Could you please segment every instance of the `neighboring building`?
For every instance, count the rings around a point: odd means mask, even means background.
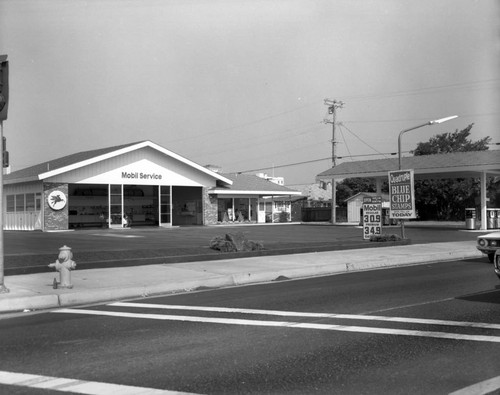
[[[304,207],[312,207],[321,208],[331,207],[332,199],[332,193],[330,184],[322,183],[316,183],[305,186],[301,189],[302,195],[306,197],[306,199],[304,202]]]
[[[219,185],[211,189],[209,193],[218,196],[218,222],[226,222],[230,221],[243,222],[255,222],[259,223],[282,222],[291,221],[292,207],[292,198],[301,195],[300,191],[295,191],[255,175],[250,175],[238,173],[232,174],[221,173],[224,177],[232,181],[232,184]]]
[[[281,177],[269,176],[265,173],[257,173],[256,175],[259,177],[274,183],[278,185],[284,186],[284,177]]]
[[[134,143],[73,154],[11,173],[4,176],[4,229],[15,230],[62,230],[90,226],[121,228],[130,220],[133,226],[144,225],[154,226],[205,225],[216,224],[224,219],[222,212],[228,213],[228,208],[241,211],[243,215],[233,215],[233,220],[241,219],[256,222],[265,222],[267,211],[272,215],[280,210],[279,206],[274,207],[273,199],[301,194],[251,175],[254,179],[266,184],[233,182],[239,177],[224,175],[197,164],[150,141],[143,141]],[[271,202],[270,210],[265,202]]]
[[[369,197],[382,196],[382,209],[389,209],[389,194],[380,194],[368,192],[361,192],[352,196],[346,200],[347,204],[347,222],[352,223],[360,223],[361,219],[361,211],[363,203],[363,197]]]

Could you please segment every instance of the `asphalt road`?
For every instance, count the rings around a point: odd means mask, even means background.
[[[37,314],[0,320],[0,337],[9,340],[0,343],[0,370],[105,383],[197,393],[319,394],[445,394],[496,378],[500,387],[500,285],[489,264],[482,259],[353,273],[310,279],[206,291],[133,301],[129,304],[112,304]],[[19,393],[55,393],[49,390],[45,392],[19,387]],[[15,393],[12,386],[0,385],[0,393]],[[32,378],[29,383],[42,381]]]
[[[47,270],[47,264],[54,261],[63,245],[71,246],[76,261],[80,269],[144,264],[144,258],[148,258],[148,263],[173,263],[204,260],[233,258],[245,256],[293,253],[380,246],[382,243],[374,243],[362,239],[362,228],[352,226],[306,225],[291,225],[192,227],[168,228],[95,229],[67,232],[46,233],[38,232],[5,232],[5,275],[20,274]],[[443,227],[406,227],[406,236],[414,244],[449,241],[475,240],[479,233],[464,231],[460,229]],[[249,240],[260,241],[264,246],[264,251],[257,252],[228,254],[210,249],[209,244],[214,237],[241,231]],[[384,232],[390,234],[400,234],[400,227],[387,227]]]

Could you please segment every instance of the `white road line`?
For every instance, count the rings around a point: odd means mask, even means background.
[[[99,382],[72,379],[30,374],[19,373],[4,371],[0,371],[0,384],[19,386],[24,387],[45,389],[91,395],[113,394],[128,395],[184,395],[189,393],[134,386],[123,385]]]
[[[195,306],[171,305],[148,304],[144,303],[118,302],[109,304],[111,306],[147,308],[175,310],[187,310],[232,313],[253,314],[283,316],[289,316],[319,318],[330,318],[385,321],[390,322],[411,323],[450,326],[490,329],[496,329],[500,330],[500,324],[495,324],[455,321],[426,319],[403,317],[377,316],[371,315],[351,315],[345,314],[323,313],[291,312],[285,311],[246,309],[217,307]]]
[[[55,313],[63,313],[106,316],[145,319],[180,321],[236,325],[256,326],[279,327],[326,330],[365,333],[395,335],[425,337],[446,339],[476,341],[500,343],[500,336],[468,335],[440,332],[427,331],[407,330],[383,328],[321,324],[280,321],[270,321],[220,318],[153,314],[142,314],[123,312],[77,309],[61,309],[53,311]]]
[[[453,392],[448,395],[481,395],[492,394],[496,390],[500,389],[500,376],[494,378],[480,382],[470,386]]]
[[[92,234],[92,236],[106,237],[110,237],[127,238],[142,238],[145,236],[135,235],[117,234],[108,234],[102,233],[104,234]]]

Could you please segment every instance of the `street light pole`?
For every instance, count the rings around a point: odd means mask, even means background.
[[[402,170],[401,141],[402,135],[407,132],[426,126],[434,125],[435,124],[439,124],[459,117],[456,115],[435,120],[429,121],[425,123],[403,130],[399,133],[398,140],[398,160],[399,170]],[[401,227],[401,236],[403,240],[405,238],[404,227],[404,219],[400,219]]]

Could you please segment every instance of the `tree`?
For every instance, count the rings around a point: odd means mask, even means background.
[[[360,192],[375,192],[376,188],[374,181],[370,178],[349,178],[343,180],[339,182],[337,186],[336,199],[338,206],[344,207],[347,206],[346,199]]]
[[[415,180],[415,200],[416,208],[419,214],[419,218],[423,220],[463,220],[466,207],[475,207],[476,198],[479,194],[480,183],[478,179],[461,179],[427,180]],[[489,136],[475,142],[468,139],[474,124],[470,124],[464,129],[460,131],[457,130],[453,133],[445,133],[431,137],[428,142],[421,142],[417,144],[417,148],[412,152],[415,156],[445,153],[488,150],[488,143],[492,140]]]
[[[472,123],[464,129],[460,131],[457,130],[453,133],[443,133],[430,138],[429,142],[422,142],[418,143],[417,148],[412,152],[415,156],[457,152],[478,151],[488,150],[488,144],[492,139],[488,136],[475,142],[468,139],[471,130],[474,124]]]

